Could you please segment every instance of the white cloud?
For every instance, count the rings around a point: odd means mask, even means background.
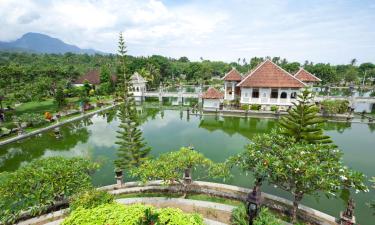
[[[290,0],[286,1],[272,0],[267,1],[255,0],[248,1],[242,0],[191,1],[131,0],[50,0],[26,0],[22,1],[8,0],[0,0],[0,40],[5,41],[15,39],[27,32],[38,32],[45,33],[81,47],[89,47],[108,52],[116,52],[119,31],[124,31],[130,55],[145,55],[160,54],[173,57],[187,56],[194,59],[204,58],[208,59],[235,60],[239,57],[249,58],[253,56],[279,55],[294,60],[302,61],[306,59],[317,61],[329,61],[335,63],[344,63],[355,57],[362,61],[375,61],[373,41],[375,37],[372,21],[375,21],[375,9],[372,2],[364,1],[302,1]]]

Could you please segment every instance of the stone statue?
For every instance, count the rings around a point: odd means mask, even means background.
[[[353,219],[355,205],[354,200],[351,198],[350,198],[347,205],[347,208],[344,213],[344,216],[351,219],[352,217]]]

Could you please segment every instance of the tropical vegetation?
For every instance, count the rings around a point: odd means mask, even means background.
[[[157,224],[164,225],[170,224],[187,225],[203,225],[203,219],[201,215],[195,213],[193,214],[187,214],[182,212],[182,210],[174,208],[167,208],[157,209],[151,206],[140,204],[136,204],[127,206],[115,203],[105,204],[89,209],[79,208],[75,210],[63,221],[62,225],[81,225],[104,224],[116,224],[139,225]]]
[[[51,157],[49,158],[35,160],[13,172],[4,172],[0,174],[0,209],[0,222],[6,224],[10,224],[16,221],[22,213],[28,212],[32,215],[37,215],[43,212],[54,204],[67,202],[70,197],[88,188],[92,188],[92,184],[90,175],[98,168],[98,164],[89,161],[81,158],[75,158]]]

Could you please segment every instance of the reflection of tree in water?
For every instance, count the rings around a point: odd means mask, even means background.
[[[107,123],[111,123],[117,116],[118,110],[117,108],[112,108],[105,111],[101,111],[103,112],[98,113],[98,116],[100,116],[104,119],[106,119]]]
[[[368,127],[372,134],[375,130],[375,123],[368,123]]]
[[[343,133],[346,129],[351,128],[351,123],[349,122],[328,122],[324,124],[323,129],[326,131],[332,131],[332,130],[336,131],[340,133]]]
[[[155,120],[159,112],[163,112],[163,109],[157,108],[147,107],[143,107],[139,114],[138,113],[139,119],[140,124],[142,124],[148,121],[149,119],[154,120]]]
[[[231,136],[235,134],[239,134],[245,137],[250,139],[254,134],[261,133],[265,133],[269,131],[275,126],[276,122],[275,120],[269,119],[250,118],[228,117],[204,116],[199,125],[200,128],[203,128],[211,132],[218,130],[220,130],[226,133]]]
[[[92,123],[90,118],[83,119],[85,120],[70,123],[60,127],[61,138],[57,139],[53,131],[46,132],[41,135],[34,136],[30,138],[24,139],[23,141],[17,142],[0,147],[0,171],[10,170],[14,170],[18,168],[22,164],[20,163],[28,162],[34,159],[39,158],[44,155],[46,150],[57,151],[68,151],[74,147],[80,142],[84,143],[88,141],[90,135],[87,129],[86,125]]]

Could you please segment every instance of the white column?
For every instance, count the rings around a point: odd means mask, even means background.
[[[224,99],[227,99],[227,83],[228,82],[224,81]]]
[[[234,81],[233,83],[232,81],[232,100],[234,100],[235,84]]]
[[[277,103],[279,106],[280,102],[280,96],[282,91],[281,88],[278,88],[278,94]]]

